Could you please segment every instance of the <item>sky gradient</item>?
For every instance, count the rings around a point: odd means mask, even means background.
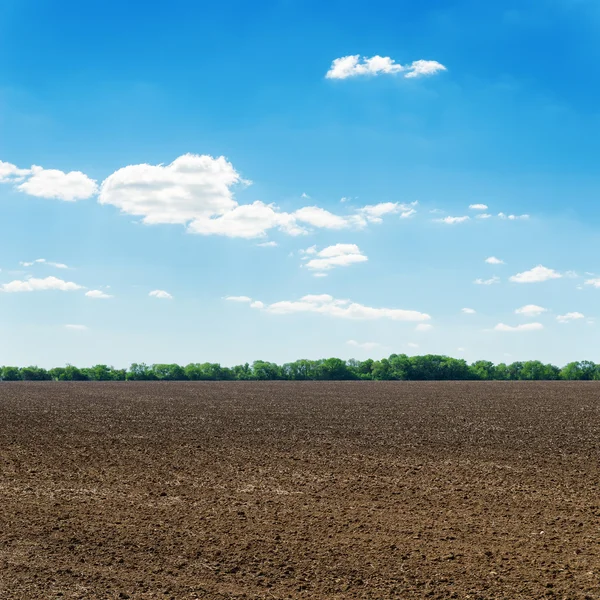
[[[368,2],[289,0],[145,3],[4,0],[0,10],[0,198],[0,364],[41,366],[214,361],[229,365],[260,359],[281,363],[299,358],[376,358],[393,353],[434,353],[499,362],[535,359],[561,364],[580,359],[599,361],[598,327],[600,291],[598,181],[600,122],[597,109],[600,7],[588,0]]]

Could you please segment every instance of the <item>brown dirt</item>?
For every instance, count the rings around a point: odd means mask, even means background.
[[[0,599],[237,598],[470,598],[475,599],[600,598],[600,385],[595,383],[375,383],[4,383],[0,384]]]

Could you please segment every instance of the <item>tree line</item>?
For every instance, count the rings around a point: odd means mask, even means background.
[[[224,367],[217,363],[192,363],[185,366],[174,364],[154,364],[134,363],[127,369],[118,369],[105,365],[97,365],[87,368],[80,368],[70,365],[47,370],[36,366],[22,367],[0,366],[0,381],[198,381],[295,380],[410,380],[414,381],[441,380],[600,380],[600,365],[590,361],[572,362],[561,368],[538,361],[531,361],[496,364],[482,360],[469,364],[464,360],[441,355],[410,356],[403,354],[393,354],[387,358],[376,360],[369,359],[362,361],[352,359],[347,361],[337,358],[330,358],[318,360],[299,360],[281,365],[260,360],[231,367]]]

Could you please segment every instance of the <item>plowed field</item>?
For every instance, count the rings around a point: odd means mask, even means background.
[[[361,598],[600,599],[600,384],[515,382],[198,383],[0,383],[0,599],[237,598]]]

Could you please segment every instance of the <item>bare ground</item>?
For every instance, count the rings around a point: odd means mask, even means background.
[[[455,382],[447,383],[386,382],[342,383],[0,383],[0,600],[66,598],[93,599],[353,598],[600,599],[600,383]]]

